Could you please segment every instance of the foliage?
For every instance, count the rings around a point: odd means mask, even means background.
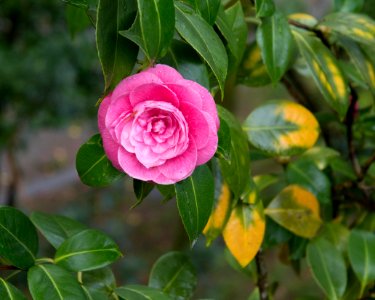
[[[165,0],[161,1],[123,0],[76,1],[66,0],[70,7],[95,21],[97,49],[105,81],[104,95],[108,94],[121,79],[160,62],[171,65],[187,78],[205,85],[216,98],[221,123],[218,150],[215,157],[205,165],[198,167],[190,177],[169,187],[134,180],[134,191],[140,203],[155,187],[168,199],[175,197],[183,224],[192,246],[203,231],[209,246],[221,234],[233,259],[231,265],[245,273],[254,260],[257,271],[257,288],[249,298],[272,299],[278,288],[268,284],[263,259],[271,249],[279,250],[283,261],[297,271],[306,261],[312,277],[328,299],[364,299],[374,297],[375,267],[374,223],[375,217],[375,146],[374,142],[375,102],[374,86],[375,78],[375,22],[363,9],[366,1],[334,1],[334,10],[319,20],[305,13],[295,13],[287,16],[272,0],[234,1]],[[0,254],[6,268],[28,271],[28,284],[32,296],[35,300],[70,297],[95,299],[104,293],[108,299],[147,299],[191,299],[197,283],[194,269],[185,254],[173,252],[161,256],[152,269],[148,286],[132,285],[117,287],[108,266],[122,255],[118,247],[108,236],[63,217],[34,213],[30,219],[56,250],[54,258],[38,259],[36,230],[25,215],[10,207],[0,207]],[[78,151],[76,166],[82,181],[91,186],[106,186],[121,177],[105,157],[99,136],[95,135]],[[233,90],[238,83],[250,87],[283,85],[290,94],[290,99],[272,99],[251,110],[242,125],[231,109],[235,104]],[[12,299],[11,293],[22,299],[17,290],[6,279],[1,281],[0,296]],[[254,165],[266,161],[281,167],[254,173]],[[72,18],[70,28],[77,28],[77,18]],[[91,18],[96,8],[96,19]]]

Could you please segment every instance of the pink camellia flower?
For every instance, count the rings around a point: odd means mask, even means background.
[[[219,121],[215,103],[209,92],[203,87],[197,83],[183,78],[176,70],[168,66],[160,64],[141,72],[128,77],[121,81],[111,94],[105,97],[100,106],[98,114],[98,124],[102,139],[105,152],[109,159],[116,168],[134,178],[146,181],[150,181],[160,184],[171,184],[184,179],[191,175],[196,166],[204,164],[211,159],[217,149]]]

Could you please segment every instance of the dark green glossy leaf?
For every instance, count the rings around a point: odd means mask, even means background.
[[[318,169],[312,161],[300,159],[289,164],[287,168],[287,179],[290,184],[297,184],[305,188],[311,192],[316,196],[320,203],[322,219],[326,220],[330,220],[332,216],[331,191],[331,184],[329,178],[323,172]]]
[[[347,244],[350,231],[347,227],[341,224],[334,221],[332,221],[332,222],[324,224],[320,232],[319,231],[319,236],[324,238],[333,244],[337,250],[338,249],[342,254],[346,253],[347,249]]]
[[[115,290],[115,292],[121,299],[128,300],[173,300],[168,295],[157,289],[145,286],[137,285],[128,285],[126,286],[120,287]]]
[[[12,265],[25,270],[34,264],[36,255],[38,250],[38,238],[36,229],[27,216],[20,211],[14,208],[5,206],[0,206],[0,257],[4,258]]]
[[[247,188],[250,181],[250,161],[248,153],[248,144],[246,136],[241,127],[237,119],[228,111],[222,107],[218,105],[218,111],[220,118],[224,120],[228,125],[230,129],[231,140],[230,155],[230,160],[220,159],[220,165],[224,179],[228,184],[231,190],[234,194],[234,198],[237,199],[246,193]]]
[[[245,21],[243,10],[240,2],[237,3],[224,11],[224,7],[220,7],[220,9],[217,18],[216,23],[220,31],[226,39],[231,53],[235,59],[237,64],[241,61],[246,46],[246,42],[248,33],[247,25]]]
[[[133,179],[133,189],[138,202],[131,207],[133,208],[139,205],[150,193],[153,189],[155,185],[152,183],[147,182],[135,179]]]
[[[47,214],[39,212],[34,212],[30,217],[31,220],[38,229],[49,242],[57,249],[65,240],[73,235],[86,229],[88,229],[86,226],[72,219],[63,216]]]
[[[119,30],[127,29],[132,23],[134,19],[136,11],[136,0],[100,0],[98,6],[96,29],[96,38],[98,54],[100,60],[105,81],[105,93],[114,88],[121,79],[130,74],[136,61],[138,51],[138,47],[131,41],[119,35]]]
[[[177,300],[190,299],[192,296],[197,285],[196,271],[188,256],[180,252],[170,252],[159,258],[154,264],[150,274],[149,282],[149,286],[161,290],[172,298]]]
[[[186,9],[185,5],[178,2],[175,3],[176,13],[176,28],[179,34],[198,52],[211,68],[219,84],[222,96],[224,93],[224,85],[226,77],[228,65],[228,60],[224,45],[214,30],[202,17],[191,11]]]
[[[360,12],[362,9],[364,4],[364,0],[334,0],[334,6],[335,10],[345,12]]]
[[[213,25],[215,22],[218,12],[220,6],[221,0],[203,0],[205,1],[199,0],[195,0],[195,7],[202,17],[206,20],[208,24]]]
[[[220,118],[220,127],[218,133],[218,146],[216,154],[217,154],[219,158],[222,158],[226,160],[230,160],[231,150],[231,137],[230,128],[226,121],[222,118]]]
[[[161,193],[164,198],[163,201],[167,201],[171,199],[176,196],[175,189],[174,185],[157,185],[157,188],[160,193]]]
[[[106,267],[105,268],[84,272],[82,274],[82,282],[84,287],[89,294],[92,300],[101,300],[114,299],[111,295],[112,291],[116,288],[116,284],[114,275],[110,268]]]
[[[346,80],[335,58],[328,48],[323,44],[321,40],[314,35],[303,30],[293,29],[293,33],[300,52],[306,62],[312,76],[318,88],[324,97],[329,106],[337,112],[342,120],[345,117],[349,104],[348,88]]]
[[[255,0],[256,16],[259,17],[268,17],[273,15],[275,11],[275,6],[273,0]]]
[[[56,264],[73,271],[85,271],[97,269],[105,266],[117,260],[122,255],[116,243],[106,235],[99,231],[92,229],[88,229],[72,236],[63,242],[59,248],[58,248],[54,259]]]
[[[283,244],[287,242],[292,238],[293,234],[289,231],[284,228],[270,218],[268,216],[266,219],[266,229],[263,243],[262,247],[266,249],[269,248],[273,247],[277,245]]]
[[[73,274],[58,266],[49,264],[47,265],[36,265],[29,270],[27,275],[28,279],[28,286],[33,299],[38,300],[85,300],[87,299],[82,288]]]
[[[366,285],[370,283],[374,283],[375,279],[375,236],[373,232],[366,231],[360,230],[353,230],[350,234],[348,244],[348,250],[349,260],[352,267],[357,277],[361,283],[361,291],[363,292]]]
[[[76,161],[76,168],[81,181],[87,185],[96,187],[109,185],[111,183],[115,180],[125,175],[114,168],[111,163],[108,159],[104,151],[100,134],[96,134],[89,139],[86,143],[81,146],[77,154]]]
[[[350,163],[342,158],[343,157],[335,157],[330,160],[329,164],[335,175],[335,180],[339,183],[343,182],[347,180],[355,180],[356,176],[352,167]]]
[[[178,210],[187,233],[191,242],[194,243],[206,224],[209,218],[213,204],[214,198],[214,180],[210,170],[205,164],[196,168],[193,174],[188,178],[175,184],[177,202]]]
[[[347,282],[347,274],[344,260],[341,254],[331,243],[324,239],[320,238],[313,241],[307,246],[307,262],[311,270],[315,280],[320,287],[325,293],[329,299],[335,300],[340,298],[344,294]]]
[[[256,36],[257,42],[261,50],[262,57],[269,75],[274,83],[279,81],[288,68],[292,59],[293,49],[293,39],[287,19],[281,12],[276,12],[270,17],[263,18],[261,25],[258,27]]]
[[[8,282],[1,278],[0,279],[0,299],[5,300],[26,300],[26,297],[22,294],[20,290],[19,290],[14,286]]]
[[[125,31],[120,31],[120,34],[131,40],[141,48],[149,60],[149,61],[153,61],[162,56],[165,55],[173,37],[175,22],[174,7],[173,0],[137,0],[138,8],[137,18],[130,29]]]

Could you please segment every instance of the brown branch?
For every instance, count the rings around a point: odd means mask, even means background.
[[[14,266],[8,265],[0,265],[0,271],[7,270],[20,270],[19,268]]]
[[[258,277],[257,282],[257,286],[259,290],[260,300],[269,300],[268,291],[267,272],[264,260],[264,255],[261,249],[260,249],[255,258],[256,264],[257,273]]]

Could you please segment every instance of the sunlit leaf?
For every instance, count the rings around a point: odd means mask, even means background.
[[[25,270],[34,264],[38,248],[38,238],[36,228],[25,214],[15,208],[6,206],[0,206],[0,257],[4,258],[9,261],[12,265]]]
[[[288,15],[288,19],[298,22],[298,23],[313,27],[316,25],[317,25],[318,21],[316,18],[311,15],[304,13],[295,13]]]
[[[335,110],[339,115],[342,120],[345,117],[349,104],[348,86],[345,78],[335,58],[328,48],[323,44],[321,40],[309,32],[299,29],[293,28],[292,32],[294,36],[301,54],[305,60],[312,76],[318,88],[331,108]]]
[[[335,300],[340,298],[344,294],[347,282],[347,274],[344,260],[340,252],[329,242],[323,238],[319,238],[309,243],[307,247],[307,262],[311,270],[315,280],[320,287],[325,293],[329,299]]]
[[[155,263],[150,273],[149,286],[160,290],[164,293],[169,295],[173,299],[180,300],[191,299],[197,285],[197,278],[195,269],[188,256],[180,252],[170,252],[159,258]]]
[[[244,124],[244,129],[248,136],[249,141],[256,147],[269,153],[276,155],[291,155],[300,153],[314,145],[319,135],[319,126],[317,121],[310,111],[298,104],[290,101],[282,100],[269,102],[257,108],[249,115]]]
[[[26,297],[22,294],[23,293],[10,283],[1,278],[0,279],[0,298],[3,300],[26,300]]]
[[[223,236],[227,247],[242,267],[248,265],[255,256],[259,249],[263,240],[265,231],[265,218],[264,218],[262,202],[260,201],[253,205],[239,203],[232,211],[228,221],[223,232]]]
[[[257,28],[256,39],[261,51],[262,58],[265,64],[268,73],[274,83],[279,81],[288,68],[292,59],[293,49],[293,39],[287,19],[283,14],[277,11],[270,17],[263,18],[261,25]]]
[[[128,300],[173,300],[168,295],[157,289],[146,286],[136,285],[128,285],[116,288],[115,292],[121,299]]]
[[[305,189],[297,185],[290,185],[282,190],[271,202],[265,210],[265,213],[277,223],[299,236],[307,238],[311,238],[315,236],[322,223],[319,210],[319,202],[313,194]]]

